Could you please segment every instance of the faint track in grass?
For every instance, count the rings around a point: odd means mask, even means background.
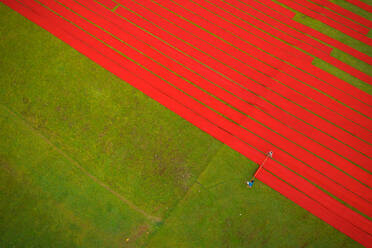
[[[6,105],[1,104],[9,113],[15,117],[20,120],[36,134],[44,141],[48,144],[55,150],[64,157],[76,167],[82,171],[86,175],[92,179],[95,182],[101,186],[114,195],[120,200],[130,207],[132,209],[137,212],[141,214],[148,219],[152,221],[159,222],[163,220],[159,217],[155,216],[149,214],[142,209],[137,206],[129,200],[111,188],[106,184],[100,180],[83,167],[75,160],[72,158],[65,152],[59,148],[54,144],[39,131],[34,128],[31,124],[20,115],[10,109]]]
[[[199,185],[200,187],[209,192],[210,195],[215,199],[216,196],[209,191],[204,185],[199,182],[199,180],[203,174],[207,171],[208,167],[211,166],[214,157],[224,148],[224,144],[220,144],[220,146],[213,155],[209,158],[208,162],[201,172],[196,176],[192,178],[195,178],[194,182],[192,183],[182,197],[179,198],[175,203],[168,211],[166,215],[162,221],[162,226],[156,230],[152,232],[145,243],[146,244],[142,247],[148,247],[152,239],[160,230],[165,224],[168,219],[169,219],[177,208],[186,198],[194,187],[195,185]]]

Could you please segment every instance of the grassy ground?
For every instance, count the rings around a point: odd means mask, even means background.
[[[355,242],[258,181],[254,190],[248,191],[243,182],[257,169],[256,165],[182,119],[159,104],[95,64],[59,40],[0,3],[0,207],[0,247],[251,247],[357,247]]]

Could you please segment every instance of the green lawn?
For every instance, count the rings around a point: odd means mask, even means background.
[[[67,45],[0,3],[0,204],[0,247],[302,247],[358,247],[357,243],[258,181],[253,190],[248,190],[243,183],[258,166],[200,130],[91,61]]]

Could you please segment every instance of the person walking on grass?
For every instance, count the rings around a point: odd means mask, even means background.
[[[253,179],[249,181],[247,181],[247,184],[250,189],[252,187],[254,183],[254,179]]]

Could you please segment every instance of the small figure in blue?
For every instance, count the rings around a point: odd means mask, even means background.
[[[265,163],[268,160],[266,159],[272,158],[273,154],[272,150],[271,152],[270,150],[266,155],[264,160],[253,176],[251,180],[246,182],[249,188],[252,188],[256,177],[260,171],[263,167]]]
[[[248,188],[249,186],[251,188],[252,187],[254,183],[254,179],[250,180],[252,181],[247,181]]]

